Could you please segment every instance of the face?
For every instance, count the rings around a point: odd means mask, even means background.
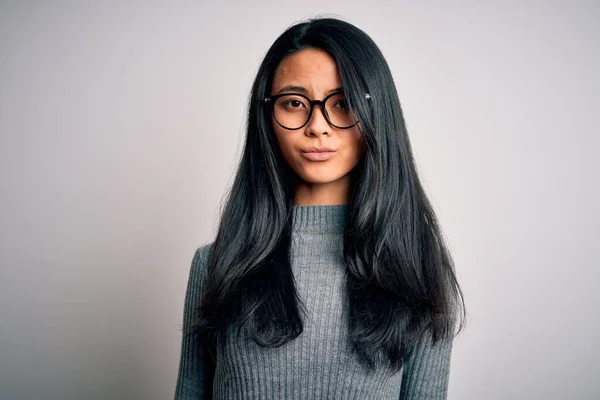
[[[308,123],[300,129],[290,130],[279,125],[272,114],[272,122],[280,149],[285,160],[300,179],[300,184],[310,186],[311,190],[333,188],[339,192],[342,186],[349,184],[349,173],[357,164],[360,158],[360,146],[361,134],[358,124],[346,130],[338,128],[329,124],[324,115],[321,107],[316,105]],[[328,95],[343,88],[335,60],[325,51],[318,49],[305,49],[296,52],[283,59],[275,71],[270,95],[285,93],[300,93],[312,100],[322,100]],[[283,104],[291,117],[298,114],[306,113],[307,104],[291,99]],[[330,117],[334,119],[333,114],[343,109],[345,103],[339,101],[339,95],[327,101]],[[315,152],[305,152],[310,147],[333,149],[333,153],[315,155]]]

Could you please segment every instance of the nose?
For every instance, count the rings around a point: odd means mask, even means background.
[[[315,104],[312,114],[308,123],[306,127],[306,133],[310,135],[315,134],[331,134],[331,126],[326,119],[324,114],[323,105],[319,104]]]

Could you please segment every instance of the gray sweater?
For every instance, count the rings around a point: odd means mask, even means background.
[[[432,344],[429,335],[407,355],[401,372],[393,373],[383,367],[372,373],[364,367],[350,347],[347,337],[348,323],[348,309],[344,281],[343,236],[347,205],[293,206],[293,231],[290,255],[299,294],[307,309],[303,333],[296,339],[278,348],[262,348],[250,340],[227,341],[224,351],[218,355],[216,365],[210,368],[204,360],[204,350],[199,342],[183,335],[175,400],[209,399],[222,400],[311,400],[316,399],[371,400],[431,400],[446,399],[451,358],[452,340]],[[183,322],[184,328],[192,322],[193,312],[197,306],[206,272],[207,252],[211,243],[198,248],[192,261],[185,300]]]

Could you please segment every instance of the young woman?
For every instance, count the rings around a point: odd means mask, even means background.
[[[185,303],[181,357],[175,399],[363,399],[446,399],[453,337],[463,329],[465,312],[463,297],[437,218],[419,180],[401,108],[390,70],[378,47],[363,31],[344,21],[327,18],[300,23],[286,30],[269,49],[257,74],[250,97],[246,140],[243,155],[221,216],[216,240],[198,248],[192,261]]]

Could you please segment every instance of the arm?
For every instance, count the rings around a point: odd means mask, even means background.
[[[434,344],[433,346],[431,334],[427,333],[424,337],[407,355],[404,366],[400,396],[400,400],[443,400],[447,399],[448,380],[449,376],[453,338],[444,339]]]
[[[185,299],[183,317],[183,329],[180,361],[175,393],[175,400],[207,400],[212,398],[212,381],[214,368],[208,358],[208,354],[199,338],[187,333],[193,321],[200,299],[201,290],[206,274],[206,267],[208,244],[197,249],[191,264]]]

